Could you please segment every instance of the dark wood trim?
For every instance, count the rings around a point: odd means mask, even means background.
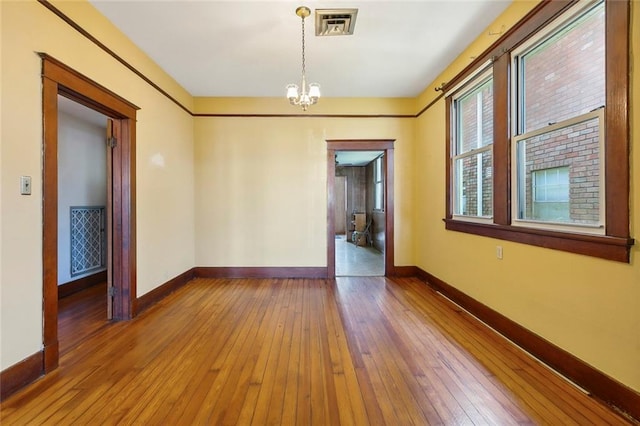
[[[122,320],[131,318],[134,313],[134,298],[136,293],[135,189],[135,124],[137,107],[114,94],[91,80],[46,54],[40,53],[42,60],[43,104],[43,253],[43,318],[44,372],[48,373],[57,367],[59,356],[57,322],[58,318],[57,251],[58,218],[57,213],[58,190],[57,186],[58,108],[58,94],[79,100],[85,104],[112,118],[120,136],[117,147],[113,148],[113,205],[106,207],[113,210],[114,226],[109,237],[113,240],[114,282],[116,293],[114,300],[114,319]]]
[[[541,247],[590,256],[615,261],[629,263],[631,247],[634,243],[634,239],[572,233],[565,233],[529,228],[478,223],[457,220],[445,219],[445,226],[447,230],[462,232]]]
[[[393,275],[387,275],[390,277],[400,278],[413,277],[418,277],[419,273],[419,269],[415,266],[395,266],[393,271]]]
[[[493,203],[493,210],[494,224],[507,225],[511,223],[511,142],[511,116],[509,112],[510,98],[510,60],[509,55],[502,55],[494,62],[493,71],[493,91],[494,106],[493,129],[494,140],[493,159],[494,198]]]
[[[415,115],[415,119],[419,117],[428,110],[434,105],[441,99],[444,97],[444,92],[441,92],[439,95],[424,107]]]
[[[327,234],[327,278],[335,278],[335,193],[335,158],[336,153],[335,149],[329,148],[327,150]]]
[[[43,375],[43,371],[44,353],[40,351],[15,364],[0,372],[0,401],[3,401],[25,386],[33,382]]]
[[[58,86],[57,82],[44,76],[43,81],[43,152],[43,248],[43,343],[44,369],[45,373],[53,370],[58,366],[59,348],[57,324],[58,314],[58,239],[58,164],[57,160],[58,114],[57,104]],[[45,66],[43,61],[43,75]]]
[[[323,267],[196,267],[194,270],[194,277],[201,278],[295,278],[322,279],[327,277],[327,268]]]
[[[177,276],[147,293],[137,299],[137,315],[160,301],[172,293],[185,285],[194,278],[195,272],[195,268],[193,268]]]
[[[384,253],[385,259],[385,275],[395,275],[395,240],[394,223],[395,211],[394,187],[395,183],[394,176],[394,148],[386,148],[384,156],[385,178],[384,189],[384,194],[385,198],[384,202],[385,210],[385,249]]]
[[[113,285],[115,292],[113,307],[113,320],[127,320],[135,317],[137,284],[136,279],[136,247],[135,230],[136,223],[135,206],[136,177],[135,150],[135,118],[125,118],[114,122],[117,127],[120,136],[118,146],[112,150],[112,170],[113,184],[112,188],[113,214],[113,228],[112,232],[113,252]]]
[[[382,140],[370,139],[328,139],[326,141],[329,149],[333,149],[334,151],[347,150],[351,151],[368,150],[381,151],[394,148],[395,139],[391,140],[387,139]]]
[[[443,92],[416,114],[315,114],[311,113],[307,114],[234,114],[212,113],[194,113],[136,68],[116,53],[56,7],[47,0],[36,0],[41,4],[61,19],[71,27],[133,73],[187,113],[194,117],[267,118],[397,118],[401,119],[410,118],[417,118],[434,105],[439,100],[443,97]]]
[[[403,119],[408,118],[416,118],[416,115],[406,114],[317,114],[313,113],[303,114],[261,114],[257,113],[253,114],[214,113],[193,113],[193,117],[205,117],[228,118],[399,118]]]
[[[477,70],[480,66],[490,60],[494,60],[503,55],[523,42],[528,35],[537,32],[540,28],[560,14],[578,0],[543,0],[537,5],[512,27],[509,29],[497,40],[453,78],[442,86],[443,92],[446,92],[455,86]]]
[[[629,44],[630,30],[630,6],[628,1],[607,1],[605,4],[607,21],[606,30],[606,70],[607,80],[606,84],[605,135],[605,191],[607,199],[614,201],[605,203],[606,213],[606,227],[608,235],[625,238],[629,236],[629,226],[630,162],[629,95],[629,64],[630,48]]]
[[[635,242],[629,231],[630,207],[629,79],[629,34],[630,6],[628,1],[606,0],[606,70],[607,78],[605,120],[605,204],[606,236],[573,233],[512,226],[511,207],[511,173],[514,168],[511,162],[511,152],[509,98],[510,61],[509,52],[571,6],[576,1],[551,1],[545,0],[537,6],[475,61],[445,86],[450,87],[462,81],[489,59],[493,59],[494,87],[494,184],[493,188],[494,200],[493,224],[477,223],[453,219],[452,204],[453,183],[451,177],[451,96],[447,100],[446,144],[446,202],[445,229],[511,241],[622,262],[629,263],[631,248]]]
[[[417,118],[437,102],[443,95],[442,93],[416,114],[316,114],[312,113],[306,114],[235,114],[213,113],[195,113],[191,111],[179,101],[145,75],[123,58],[116,53],[56,7],[47,0],[36,0],[41,4],[61,19],[67,24],[95,45],[156,90],[184,111],[194,117],[218,117],[241,118],[397,118],[401,119],[410,118]]]
[[[38,52],[38,56],[43,60],[43,75],[55,82],[59,85],[58,90],[60,94],[84,105],[105,115],[112,115],[117,112],[117,117],[136,117],[136,112],[140,108],[93,80],[67,66],[60,61],[44,52]],[[91,92],[91,97],[86,94]]]
[[[566,351],[471,297],[447,283],[417,267],[419,278],[448,298],[475,316],[511,341],[572,381],[589,392],[593,396],[639,420],[640,418],[640,394],[598,370]]]
[[[52,12],[70,26],[114,59],[136,75],[168,99],[190,115],[194,115],[185,106],[160,87],[120,56],[96,38],[74,21],[53,5],[48,0],[38,0],[38,2]]]
[[[446,141],[445,148],[445,156],[444,160],[445,168],[445,219],[451,219],[453,212],[453,201],[452,163],[453,136],[452,121],[451,117],[452,113],[452,97],[448,96],[445,101],[445,134],[446,132],[445,141]]]
[[[99,284],[106,282],[107,278],[107,272],[106,270],[87,276],[62,284],[58,286],[58,300],[68,296],[93,286]]]
[[[385,276],[394,276],[395,260],[394,243],[394,139],[362,139],[328,139],[327,144],[327,266],[327,278],[335,278],[335,215],[334,202],[335,162],[335,151],[356,151],[360,150],[375,151],[384,151],[385,165],[385,248],[384,252],[385,258]]]

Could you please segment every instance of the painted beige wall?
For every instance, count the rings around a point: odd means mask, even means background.
[[[258,118],[252,117],[220,118],[195,118],[196,220],[196,266],[327,266],[327,245],[326,238],[327,212],[326,139],[395,139],[395,253],[397,265],[411,265],[413,261],[411,242],[412,176],[411,148],[413,139],[413,118]],[[271,108],[262,99],[260,107],[243,112],[264,113],[282,108],[290,114],[300,113],[300,109],[289,106],[285,99],[274,99]],[[250,100],[217,99],[218,112],[238,111],[236,103]],[[351,113],[361,113],[371,107],[367,100],[361,100],[361,105],[350,105]],[[204,105],[212,100],[196,99],[196,105]]]
[[[620,263],[445,230],[441,220],[445,214],[445,104],[441,99],[435,106],[417,120],[415,155],[424,166],[415,168],[415,191],[416,265],[513,320],[635,390],[640,392],[640,280],[639,245],[633,247],[630,264]],[[632,89],[631,222],[632,236],[640,227],[640,175],[640,152],[634,144],[640,137],[640,116],[636,107],[640,98],[640,56],[633,55]],[[487,47],[493,40],[484,35],[439,77],[436,82],[446,81],[462,69],[483,44]],[[499,28],[503,22],[513,22],[533,5],[517,2],[489,28]],[[640,50],[640,6],[633,2],[633,52]],[[504,260],[498,260],[495,255],[496,245],[504,247]],[[433,96],[427,89],[422,97]]]
[[[41,60],[35,52],[44,51],[140,107],[137,125],[137,272],[138,297],[143,294],[194,266],[193,153],[193,118],[36,1],[8,2],[3,0],[0,4],[1,16],[2,81],[1,178],[2,212],[0,226],[3,251],[1,259],[0,369],[4,369],[42,349],[42,176],[41,172],[42,156]],[[57,6],[133,65],[140,68],[151,79],[162,83],[163,89],[192,106],[190,96],[127,40],[103,17],[86,2],[54,2]],[[19,196],[19,178],[22,174],[33,176],[33,196]]]

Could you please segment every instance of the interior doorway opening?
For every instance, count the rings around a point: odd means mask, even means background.
[[[394,220],[393,195],[393,148],[394,140],[327,140],[327,192],[328,196],[327,259],[327,277],[332,278],[339,276],[394,275],[393,221]],[[379,270],[346,270],[339,264],[338,251],[344,248],[354,250],[352,254],[363,255],[368,248],[379,251],[382,256]],[[363,158],[368,154],[370,158],[357,166],[349,158]],[[349,253],[339,253],[348,259]],[[344,186],[344,199],[341,193]],[[346,177],[343,185],[342,177]],[[344,232],[342,226],[343,222],[345,226]],[[356,167],[365,167],[360,170]]]
[[[111,265],[113,289],[105,298],[112,298],[113,318],[119,320],[131,319],[135,314],[136,277],[135,270],[135,129],[137,107],[100,85],[44,53],[39,53],[42,60],[43,106],[43,319],[43,361],[42,370],[45,374],[57,368],[59,361],[58,318],[58,268],[59,251],[58,242],[59,232],[58,212],[59,193],[58,144],[59,113],[58,96],[62,96],[111,118],[108,124],[110,147],[107,151],[108,162],[112,166],[107,168],[107,197],[112,197],[106,201],[107,226],[112,232],[108,241],[112,243],[107,248],[107,265]]]
[[[384,160],[384,151],[379,150],[367,151],[363,150],[349,151],[340,150],[335,153],[335,228],[336,232],[335,245],[335,276],[384,276],[385,224],[384,189],[384,171],[382,167]]]
[[[58,324],[61,355],[111,320],[113,298],[108,295],[108,282],[112,282],[112,257],[108,252],[112,246],[112,232],[110,228],[112,213],[112,205],[110,196],[112,167],[110,163],[111,158],[107,141],[107,129],[109,122],[108,116],[58,94],[58,270]],[[88,300],[98,299],[99,303],[91,303],[92,309],[88,310]]]

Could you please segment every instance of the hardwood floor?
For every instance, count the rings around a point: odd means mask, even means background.
[[[630,424],[626,419],[572,386],[414,278],[388,279],[381,277],[339,278],[335,281],[292,279],[196,279],[131,321],[99,327],[80,342],[69,345],[63,353],[59,369],[6,400],[1,407],[1,425],[68,424],[212,424],[353,425],[381,424],[502,425],[519,424],[579,425]]]
[[[105,282],[67,296],[59,300],[58,330],[59,336],[59,347],[60,355],[63,355],[101,328],[108,326],[107,316],[106,297],[107,291]]]

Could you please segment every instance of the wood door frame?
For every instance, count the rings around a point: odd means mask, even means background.
[[[57,368],[59,359],[58,326],[58,164],[57,156],[58,146],[58,94],[66,97],[112,118],[121,131],[117,147],[113,148],[112,184],[113,192],[113,228],[111,237],[113,248],[113,279],[116,290],[113,309],[114,320],[127,320],[136,315],[136,249],[135,192],[136,184],[135,161],[135,132],[136,112],[139,108],[95,82],[44,53],[38,53],[42,60],[43,106],[43,297],[43,370],[45,374]]]
[[[336,151],[384,151],[384,158],[385,182],[384,186],[385,214],[385,251],[384,255],[385,267],[385,276],[395,276],[394,253],[394,145],[395,139],[346,139],[344,140],[327,140],[327,230],[327,278],[335,278],[335,196],[334,192],[335,178],[335,157]]]

